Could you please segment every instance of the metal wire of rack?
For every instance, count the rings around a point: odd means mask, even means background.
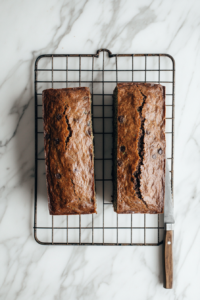
[[[123,245],[154,246],[162,244],[163,224],[163,215],[151,215],[141,214],[119,215],[114,213],[112,203],[112,111],[113,104],[112,99],[112,92],[117,82],[143,82],[160,83],[166,86],[166,119],[167,159],[171,161],[170,167],[172,196],[173,198],[174,166],[174,129],[175,85],[175,62],[172,56],[165,54],[112,54],[108,49],[99,49],[96,54],[48,54],[39,56],[35,62],[35,179],[34,227],[34,237],[39,244],[46,245]],[[95,148],[95,173],[96,191],[98,203],[98,215],[70,216],[49,216],[48,213],[45,174],[42,115],[42,104],[41,100],[42,90],[49,88],[62,88],[89,85],[92,98],[92,115],[94,130]]]

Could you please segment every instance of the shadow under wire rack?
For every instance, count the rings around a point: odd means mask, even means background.
[[[112,54],[108,49],[99,49],[96,54],[48,54],[39,56],[36,60],[35,65],[35,176],[34,235],[38,244],[47,245],[123,245],[154,246],[163,244],[163,215],[137,214],[131,214],[119,215],[114,212],[112,201],[113,186],[112,175],[112,166],[113,102],[112,95],[117,82],[141,82],[160,83],[166,87],[166,151],[170,169],[172,196],[173,198],[174,166],[174,118],[175,84],[175,63],[173,57],[167,54]],[[95,173],[95,181],[98,213],[94,215],[66,216],[50,216],[48,211],[47,200],[43,131],[42,108],[42,90],[49,88],[56,88],[77,87],[86,86],[90,88],[92,100],[92,114],[94,135]]]

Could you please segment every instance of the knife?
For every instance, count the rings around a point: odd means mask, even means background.
[[[164,287],[167,289],[172,289],[173,285],[173,245],[174,225],[175,221],[174,216],[174,209],[172,200],[171,187],[170,180],[168,162],[166,158],[165,171],[165,194],[164,215],[164,266]]]

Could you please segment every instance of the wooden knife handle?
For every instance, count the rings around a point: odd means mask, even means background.
[[[164,287],[167,289],[172,289],[173,285],[173,230],[167,230],[165,231],[164,248],[164,270],[165,275],[164,282]]]

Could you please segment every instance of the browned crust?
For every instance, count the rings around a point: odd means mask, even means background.
[[[117,213],[151,213],[149,214],[163,213],[164,205],[165,183],[165,150],[166,146],[165,137],[165,87],[158,84],[138,83],[118,83],[116,89],[115,94],[117,98],[117,153],[117,168],[117,180],[114,204],[114,208]],[[137,187],[139,182],[139,189]]]
[[[51,215],[91,214],[96,212],[96,205],[94,181],[93,137],[91,119],[91,100],[89,88],[83,87],[78,88],[54,89],[44,90],[42,94],[43,106],[44,132],[45,159],[46,165],[46,173],[49,211]]]

